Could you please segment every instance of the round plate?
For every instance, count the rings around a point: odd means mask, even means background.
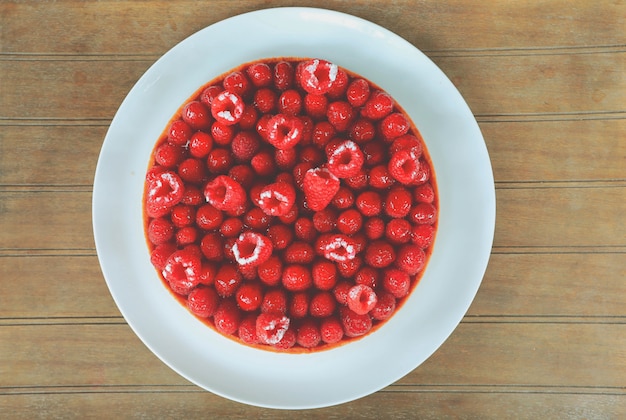
[[[315,8],[273,8],[236,16],[210,26],[194,34],[167,52],[141,77],[121,105],[104,140],[95,175],[93,195],[93,226],[97,251],[101,267],[112,296],[129,325],[151,351],[174,370],[197,385],[226,398],[253,405],[289,409],[325,407],[357,399],[385,387],[415,369],[443,343],[461,321],[479,288],[491,250],[495,221],[495,191],[490,161],[479,127],[463,98],[443,73],[421,51],[388,30],[354,16]],[[154,144],[178,108],[204,84],[231,69],[251,61],[271,57],[313,57],[327,59],[374,82],[391,94],[410,116],[424,138],[436,173],[440,204],[438,233],[433,251],[422,280],[399,311],[383,327],[361,339],[333,349],[309,354],[284,354],[251,348],[219,335],[191,315],[166,289],[151,265],[143,229],[142,200],[144,177]]]

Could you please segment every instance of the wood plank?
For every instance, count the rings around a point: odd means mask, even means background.
[[[530,113],[565,113],[623,111],[626,94],[626,79],[622,76],[626,65],[626,52],[617,53],[508,56],[461,56],[437,57],[435,61],[459,89],[476,115],[492,115]],[[99,60],[82,61],[70,60],[0,61],[0,84],[6,89],[0,100],[0,117],[11,119],[28,118],[96,119],[111,118],[132,86],[152,63],[152,59],[127,61]]]
[[[489,392],[445,391],[405,392],[399,391],[379,392],[356,401],[332,407],[312,410],[277,410],[247,406],[204,392],[160,391],[129,390],[119,392],[115,389],[95,387],[85,391],[24,394],[0,396],[0,409],[11,414],[13,419],[66,418],[157,418],[162,419],[205,418],[209,412],[211,418],[276,420],[297,418],[307,420],[314,420],[368,418],[373,419],[382,418],[381,408],[384,407],[384,418],[389,420],[404,419],[478,418],[485,419],[515,418],[519,420],[544,418],[591,419],[617,419],[626,416],[626,397],[620,395],[560,394],[528,392],[512,393],[505,390]]]
[[[611,45],[624,38],[625,8],[620,2],[601,1],[597,2],[560,0],[545,2],[513,2],[485,1],[479,3],[460,0],[450,1],[444,6],[437,2],[396,1],[382,5],[369,1],[327,1],[316,1],[315,6],[350,13],[381,25],[397,33],[420,48],[427,50],[505,48],[534,48],[538,47]],[[186,37],[210,24],[241,13],[269,7],[288,6],[310,6],[311,2],[278,0],[269,3],[259,0],[237,1],[212,1],[210,9],[201,3],[190,1],[180,1],[175,9],[166,1],[154,1],[149,8],[139,1],[126,2],[112,1],[89,2],[71,1],[56,2],[52,8],[31,0],[19,2],[3,2],[0,6],[0,15],[4,16],[0,52],[107,54],[161,54]],[[41,20],[43,15],[46,20],[44,25]]]

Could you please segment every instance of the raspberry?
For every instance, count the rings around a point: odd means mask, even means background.
[[[406,134],[394,139],[389,149],[390,154],[392,155],[401,150],[407,149],[414,152],[414,154],[419,158],[422,154],[422,144],[418,138],[410,134]]]
[[[321,233],[327,233],[335,229],[337,218],[336,211],[331,208],[326,208],[317,212],[313,216],[313,224],[316,230]]]
[[[412,195],[410,191],[403,187],[393,187],[388,193],[385,200],[385,213],[392,218],[402,218],[406,216],[411,209],[412,201]]]
[[[247,68],[246,73],[248,77],[254,86],[258,87],[262,87],[267,86],[272,83],[272,71],[270,67],[265,63],[255,63]]]
[[[335,285],[337,281],[337,270],[336,266],[333,262],[326,260],[321,260],[315,262],[312,267],[312,277],[314,286],[318,289],[327,291],[332,289]]]
[[[428,183],[417,186],[413,192],[413,197],[416,202],[427,203],[432,204],[434,201],[435,195],[433,187]]]
[[[260,284],[255,282],[249,282],[241,285],[236,292],[236,300],[238,305],[242,310],[247,312],[254,311],[260,308],[262,301],[262,289]]]
[[[389,319],[395,311],[396,307],[396,298],[390,293],[383,293],[378,296],[378,300],[375,306],[369,313],[372,319],[379,321],[383,321]]]
[[[162,271],[164,268],[168,259],[173,253],[177,251],[177,247],[173,244],[169,242],[157,245],[152,251],[150,255],[150,260],[152,264],[157,270]]]
[[[386,93],[381,91],[376,91],[371,93],[368,99],[361,110],[361,114],[365,117],[374,120],[379,120],[390,114],[392,112],[394,105],[393,99]]]
[[[375,188],[380,189],[387,189],[391,187],[396,181],[391,177],[386,165],[377,165],[370,170],[369,175],[369,185]]]
[[[259,116],[257,110],[251,105],[244,105],[244,111],[239,122],[239,129],[247,131],[256,131],[256,126]]]
[[[295,346],[296,342],[296,332],[292,329],[288,329],[284,334],[282,339],[272,347],[279,350],[286,350],[291,348]]]
[[[389,243],[384,241],[379,240],[373,242],[369,245],[367,247],[365,251],[365,262],[370,266],[376,268],[383,268],[388,266],[393,263],[396,257],[395,252],[393,248]]]
[[[226,76],[223,81],[223,85],[225,90],[233,93],[243,97],[250,91],[250,82],[244,73],[238,71],[234,71]]]
[[[184,122],[185,122],[192,128],[196,130],[200,130],[209,128],[212,121],[211,114],[209,110],[202,102],[198,101],[191,101],[183,107],[181,116]]]
[[[172,168],[178,165],[184,158],[184,149],[180,146],[165,142],[156,148],[155,155],[155,161],[160,165],[166,168]]]
[[[262,313],[286,314],[287,310],[287,296],[284,290],[277,288],[268,290],[263,297],[260,309]]]
[[[244,110],[245,105],[243,99],[236,93],[225,90],[217,95],[213,100],[211,104],[211,113],[216,120],[226,125],[233,125],[237,123],[241,120]]]
[[[215,233],[209,233],[203,237],[200,243],[201,252],[208,260],[213,261],[217,261],[221,260],[224,256],[224,244],[219,234]]]
[[[337,65],[324,60],[314,59],[303,63],[299,67],[299,71],[297,76],[300,84],[304,90],[308,93],[321,95],[327,93],[331,88],[337,76],[339,70]]]
[[[177,174],[169,171],[165,171],[158,173],[149,173],[146,177],[147,190],[146,207],[146,211],[149,217],[161,217],[168,213],[173,206],[179,203],[182,199],[184,191],[183,182]]]
[[[349,140],[346,140],[338,145],[331,153],[327,155],[329,171],[339,178],[347,178],[358,175],[364,162],[364,156],[357,144]]]
[[[249,210],[244,216],[244,221],[245,225],[255,230],[262,231],[268,228],[272,220],[272,216],[268,215],[261,208],[255,207]]]
[[[294,147],[289,149],[275,149],[274,159],[278,168],[284,170],[292,169],[296,165],[297,161],[297,153]]]
[[[260,89],[255,93],[253,101],[254,105],[261,113],[265,114],[269,114],[275,111],[277,104],[278,96],[272,89],[266,88],[264,89]]]
[[[340,275],[345,278],[353,278],[358,271],[361,267],[363,263],[363,259],[359,256],[355,256],[355,257],[351,259],[347,259],[343,261],[337,261],[336,264]]]
[[[204,187],[204,194],[208,202],[216,208],[225,211],[232,211],[236,210],[244,205],[246,201],[246,193],[242,186],[231,178],[224,175],[220,175],[215,178]]]
[[[274,173],[276,168],[274,160],[271,151],[265,150],[260,152],[253,157],[251,161],[251,165],[254,170],[257,174],[262,176],[266,176],[270,175]]]
[[[346,280],[342,280],[337,283],[333,289],[333,293],[337,302],[341,305],[347,305],[348,295],[349,290],[354,284]]]
[[[372,141],[365,144],[362,148],[365,158],[365,165],[371,167],[381,164],[388,165],[387,151],[388,147],[383,143],[379,141]]]
[[[354,203],[354,196],[352,192],[349,188],[341,186],[331,201],[332,205],[338,209],[347,209],[351,207]]]
[[[349,308],[356,313],[360,315],[364,315],[371,311],[376,304],[378,299],[376,294],[371,287],[361,284],[357,284],[348,291],[348,296],[347,303]]]
[[[308,170],[305,174],[302,187],[307,201],[308,208],[314,211],[321,211],[330,203],[339,189],[340,185],[339,179],[326,168],[317,168]]]
[[[353,337],[362,336],[371,330],[372,326],[372,321],[369,315],[366,314],[360,315],[345,306],[340,309],[340,317],[344,330],[346,336]]]
[[[385,233],[385,222],[381,218],[377,217],[372,217],[367,220],[364,224],[365,233],[368,239],[380,239]]]
[[[234,125],[227,125],[220,121],[215,121],[211,127],[211,134],[215,143],[222,146],[226,146],[230,145],[235,134],[236,129]]]
[[[273,246],[271,240],[265,236],[255,232],[244,232],[239,236],[232,249],[235,259],[240,266],[257,266],[268,260],[272,256]]]
[[[238,236],[241,232],[243,228],[243,223],[240,218],[233,217],[225,219],[220,226],[219,231],[223,236],[228,237],[234,237]]]
[[[357,273],[355,274],[354,279],[355,283],[358,284],[365,285],[373,289],[377,287],[378,283],[378,270],[374,269],[374,267],[366,266],[359,269]]]
[[[404,243],[408,242],[411,238],[411,224],[405,219],[391,219],[386,226],[385,230],[385,234],[387,238],[392,242],[397,244]]]
[[[384,272],[382,285],[384,289],[391,294],[396,298],[401,298],[407,295],[409,291],[410,287],[410,278],[409,274],[404,271],[395,268],[391,268]]]
[[[396,112],[387,116],[381,121],[380,126],[380,131],[383,136],[388,142],[403,135],[407,134],[410,128],[410,123],[404,115],[400,113]]]
[[[226,173],[233,163],[233,159],[231,155],[229,150],[222,148],[215,148],[210,151],[207,157],[207,167],[209,171],[214,174],[222,174]]]
[[[164,218],[156,218],[151,220],[148,226],[147,232],[149,241],[154,245],[158,245],[166,242],[173,238],[175,229],[173,224],[168,219]]]
[[[275,286],[279,284],[281,280],[282,276],[282,263],[280,259],[276,256],[272,256],[264,262],[259,265],[257,271],[258,276],[261,281],[265,284],[269,286]]]
[[[319,238],[316,247],[321,251],[323,256],[330,261],[341,262],[354,259],[356,255],[355,245],[353,239],[343,234],[335,234],[333,235],[326,235]]]
[[[302,206],[302,204],[297,204],[299,205],[294,205],[289,212],[284,215],[280,216],[279,215],[279,220],[283,223],[289,225],[293,224],[297,219],[299,215],[299,206]]]
[[[180,201],[181,204],[196,206],[200,205],[204,200],[204,196],[200,189],[196,186],[192,185],[185,186],[183,195]]]
[[[300,94],[297,90],[291,89],[283,92],[278,99],[278,112],[284,114],[293,116],[298,115],[301,111],[303,105],[302,102],[302,98]]]
[[[348,86],[349,81],[349,77],[347,73],[343,70],[339,68],[334,82],[331,87],[327,93],[327,96],[332,99],[338,99],[345,96]]]
[[[274,248],[278,250],[285,249],[293,240],[294,233],[289,227],[285,225],[278,224],[276,225],[272,225],[268,230],[268,235],[272,242]]]
[[[189,141],[189,151],[192,156],[198,158],[205,158],[211,150],[213,146],[213,138],[205,132],[199,131],[192,135]]]
[[[285,250],[283,254],[284,261],[287,263],[302,264],[310,264],[313,260],[315,258],[315,254],[312,246],[306,242],[302,242],[296,241],[289,245]]]
[[[420,159],[419,171],[413,183],[413,185],[420,185],[426,183],[430,178],[430,172],[431,172],[429,164],[423,159]]]
[[[291,148],[300,142],[304,129],[304,125],[301,119],[295,116],[283,114],[277,114],[268,121],[267,126],[267,141],[275,147],[279,149],[286,149]]]
[[[355,121],[350,128],[348,137],[357,143],[361,144],[369,142],[375,138],[376,134],[376,129],[373,123],[369,120],[364,118],[360,118]]]
[[[370,86],[367,80],[360,78],[356,78],[349,84],[346,92],[346,96],[349,103],[355,108],[363,106],[366,102],[369,97],[370,93]]]
[[[200,256],[185,250],[179,250],[170,255],[162,271],[163,278],[168,282],[173,291],[181,295],[186,295],[199,283],[199,279],[201,268],[201,263]]]
[[[425,252],[419,246],[412,244],[406,244],[399,249],[397,255],[396,266],[411,275],[415,275],[424,268],[426,257]]]
[[[435,223],[437,219],[437,210],[432,204],[426,203],[419,203],[410,210],[409,217],[412,222],[416,224],[427,224],[431,225]]]
[[[411,239],[412,243],[424,249],[430,246],[434,238],[435,230],[434,225],[422,224],[414,225],[411,230]]]
[[[214,285],[216,292],[223,298],[233,296],[243,281],[242,276],[234,265],[230,264],[226,264],[221,266],[215,276]]]
[[[205,204],[197,210],[196,215],[196,223],[199,228],[206,230],[214,230],[218,229],[221,224],[223,220],[223,213],[219,210],[210,204]]]
[[[323,152],[317,147],[313,146],[306,146],[300,150],[299,157],[301,162],[308,162],[313,166],[317,166],[322,164],[326,159]]]
[[[185,146],[189,140],[193,133],[191,126],[182,120],[175,120],[169,127],[167,136],[168,140],[171,144],[181,146]]]
[[[274,79],[273,77],[275,87],[280,90],[284,90],[288,89],[292,86],[294,81],[295,73],[294,69],[290,62],[282,61],[277,63],[274,67]]]
[[[294,292],[307,290],[312,284],[312,279],[310,270],[302,265],[293,264],[285,267],[282,274],[282,285],[288,290]]]
[[[203,262],[201,269],[200,284],[206,285],[208,286],[213,285],[217,271],[216,265],[208,262]]]
[[[216,85],[212,85],[204,89],[200,95],[200,101],[206,106],[210,108],[211,104],[213,100],[219,93],[223,91],[223,87]]]
[[[345,179],[345,184],[349,187],[355,190],[361,190],[367,187],[369,181],[369,177],[367,172],[361,169],[357,175]]]
[[[336,135],[336,131],[332,125],[327,121],[320,121],[314,125],[312,135],[312,140],[313,144],[321,148],[325,147]]]
[[[233,155],[238,160],[242,162],[250,161],[255,154],[257,153],[260,147],[260,142],[257,134],[251,131],[241,131],[234,136],[231,145]]]
[[[236,303],[232,300],[223,300],[216,311],[213,318],[214,324],[217,331],[225,335],[233,335],[238,329],[242,318],[241,313],[237,307]]]
[[[188,226],[179,229],[176,233],[176,242],[179,246],[183,246],[191,244],[196,242],[198,235],[197,229],[192,226]]]
[[[278,183],[270,184],[263,188],[256,203],[267,215],[276,216],[284,216],[291,210],[295,203],[296,197],[296,193],[292,185],[282,182],[276,182]]]
[[[305,292],[298,292],[293,295],[291,301],[289,305],[289,315],[293,318],[301,318],[305,317],[308,313],[310,300],[309,294]]]
[[[288,329],[290,324],[290,319],[284,315],[272,313],[260,313],[256,320],[256,333],[259,340],[262,343],[270,345],[274,345],[280,342]]]
[[[367,191],[362,193],[357,197],[356,202],[356,206],[361,213],[365,216],[371,217],[372,216],[376,216],[381,213],[383,204],[380,194],[374,191]]]
[[[318,119],[326,116],[327,109],[328,105],[328,100],[325,95],[309,94],[304,97],[304,108],[307,114],[314,118]]]
[[[187,298],[187,306],[194,315],[203,318],[207,318],[214,315],[219,305],[219,297],[213,288],[202,286],[198,286],[190,292]]]
[[[181,179],[189,183],[200,184],[205,180],[207,174],[206,172],[204,163],[198,159],[194,158],[188,158],[180,163],[178,167],[178,173]]]
[[[317,322],[312,319],[307,319],[301,323],[297,331],[297,335],[296,342],[301,346],[305,348],[312,348],[318,346],[321,341],[321,334]]]
[[[259,339],[256,332],[256,322],[257,314],[251,313],[245,316],[241,321],[238,328],[237,332],[237,336],[245,343],[250,344],[259,344]]]
[[[393,178],[403,184],[410,184],[415,182],[419,179],[420,173],[420,161],[414,151],[410,149],[402,149],[392,155],[389,162],[388,167],[389,172]]]
[[[353,235],[361,229],[363,220],[361,213],[355,209],[349,209],[342,212],[337,219],[337,229],[342,233],[349,235]]]
[[[298,218],[294,224],[294,228],[295,236],[299,239],[306,241],[313,241],[317,235],[313,222],[310,218],[305,218],[301,217],[303,218]]]
[[[320,323],[320,332],[322,341],[327,344],[333,344],[338,342],[342,339],[344,335],[343,328],[341,322],[337,318],[333,317],[329,317],[324,319]]]
[[[315,294],[311,299],[309,307],[309,311],[312,316],[318,318],[325,318],[333,314],[336,308],[336,301],[333,294],[327,291],[323,291]]]
[[[329,104],[326,115],[329,123],[339,132],[343,132],[348,130],[355,117],[355,113],[353,108],[348,102],[342,101],[337,101]]]

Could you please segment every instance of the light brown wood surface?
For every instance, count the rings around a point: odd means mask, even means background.
[[[626,3],[622,1],[554,0],[521,2],[452,0],[446,1],[222,1],[55,1],[0,1],[0,306],[0,418],[293,418],[331,419],[356,418],[527,418],[626,419]],[[212,23],[247,11],[286,5],[323,7],[353,14],[389,28],[426,53],[454,82],[475,114],[490,152],[496,183],[497,218],[493,252],[483,283],[467,315],[446,343],[422,365],[396,383],[368,397],[339,406],[295,413],[247,406],[215,396],[186,381],[158,360],[131,331],[112,300],[99,267],[92,234],[91,203],[93,177],[102,140],[117,108],[134,83],[157,58],[186,37]]]

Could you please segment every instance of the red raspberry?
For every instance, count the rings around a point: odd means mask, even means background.
[[[380,194],[374,191],[367,191],[362,193],[357,197],[356,202],[356,206],[361,213],[365,216],[371,217],[372,216],[376,216],[381,213],[383,204]]]
[[[346,336],[353,337],[362,336],[371,330],[372,326],[372,320],[368,314],[360,315],[345,306],[340,309],[340,317],[344,330]]]
[[[267,88],[256,90],[253,101],[254,105],[261,113],[265,114],[269,114],[275,111],[277,104],[278,96],[274,90]]]
[[[200,130],[209,128],[212,121],[211,114],[209,110],[202,102],[198,101],[191,101],[183,107],[181,116],[184,122],[185,122],[192,128],[196,130]]]
[[[225,90],[236,94],[243,97],[250,91],[251,84],[245,74],[239,71],[234,71],[226,76],[223,81],[223,86]]]
[[[204,189],[204,194],[208,202],[216,208],[225,211],[234,211],[245,205],[246,199],[246,193],[242,186],[231,178],[221,174],[207,184]]]
[[[337,302],[341,305],[347,305],[348,293],[353,285],[353,283],[346,280],[342,280],[337,283],[333,289],[333,293]]]
[[[314,118],[318,119],[326,116],[328,104],[328,100],[325,95],[307,94],[304,98],[304,107],[307,114]]]
[[[330,317],[323,319],[320,323],[320,332],[322,341],[327,344],[333,344],[339,342],[343,338],[344,334],[343,328],[341,322],[335,317]]]
[[[346,140],[338,145],[327,157],[328,161],[328,168],[333,174],[339,178],[347,178],[358,175],[364,162],[364,156],[357,144],[349,140]]]
[[[317,212],[313,216],[313,224],[316,230],[321,233],[327,233],[335,229],[337,219],[337,215],[335,210],[331,208],[326,208]]]
[[[218,85],[212,85],[204,89],[200,95],[200,101],[206,106],[210,108],[211,104],[213,100],[219,93],[223,91],[222,87]]]
[[[392,218],[402,218],[406,216],[411,209],[412,201],[412,195],[410,191],[403,187],[398,186],[391,189],[388,193],[385,200],[385,213]]]
[[[272,313],[261,313],[256,320],[256,331],[259,341],[264,344],[274,345],[280,342],[283,338],[290,325],[290,319],[284,315]]]
[[[298,188],[303,189],[303,185],[305,176],[308,171],[314,167],[308,162],[303,162],[296,164],[292,171],[293,178],[295,184]]]
[[[391,219],[386,226],[385,233],[386,237],[392,242],[397,244],[404,243],[408,242],[411,238],[411,224],[405,219]]]
[[[180,163],[178,167],[178,173],[181,179],[189,183],[199,184],[203,182],[207,175],[204,163],[198,159],[194,158],[188,158]]]
[[[386,241],[377,240],[368,245],[365,251],[365,262],[370,266],[376,268],[383,268],[388,266],[393,263],[396,258],[396,255],[393,247]]]
[[[185,250],[179,250],[170,255],[162,271],[163,278],[168,282],[173,291],[181,295],[186,295],[198,284],[201,270],[201,263],[200,256],[192,252]]]
[[[282,216],[278,217],[281,222],[287,225],[292,225],[296,221],[299,216],[299,209],[298,211],[299,206],[303,206],[302,205],[301,203],[293,206],[289,212]],[[302,202],[302,199],[299,201]]]
[[[303,105],[302,102],[302,98],[300,94],[297,90],[291,89],[283,92],[278,99],[278,112],[288,115],[294,116],[300,114]]]
[[[370,170],[369,175],[369,185],[375,188],[380,189],[387,189],[391,187],[396,181],[391,177],[386,165],[377,165]]]
[[[273,184],[268,185],[261,190],[259,197],[255,204],[259,206],[267,215],[276,216],[284,216],[291,210],[295,203],[296,197],[296,192],[292,185],[282,182],[278,182]]]
[[[407,295],[410,289],[411,282],[409,274],[400,269],[392,268],[388,269],[384,272],[382,285],[384,289],[398,299],[403,297]]]
[[[319,148],[315,146],[306,146],[300,150],[299,156],[300,162],[308,162],[313,166],[317,166],[322,164],[326,159],[323,152]]]
[[[293,67],[290,63],[285,61],[277,62],[274,68],[274,86],[280,90],[285,90],[290,88],[293,84],[295,75],[295,71]]]
[[[279,284],[282,278],[282,263],[280,259],[276,256],[271,256],[269,259],[259,265],[257,271],[258,276],[260,280],[264,283],[269,286],[275,286]]]
[[[219,230],[222,235],[226,237],[234,237],[238,236],[241,232],[243,228],[243,223],[241,219],[236,217],[230,217],[232,218],[225,219],[220,226]]]
[[[250,162],[252,167],[257,174],[263,176],[268,176],[273,174],[276,170],[276,166],[273,157],[272,153],[268,150],[263,150],[254,156]]]
[[[155,218],[150,221],[147,232],[149,241],[153,244],[156,245],[167,242],[173,238],[175,230],[173,225],[171,221],[165,218]]]
[[[260,147],[260,142],[257,134],[251,131],[241,131],[235,135],[232,141],[231,146],[233,154],[237,160],[245,162],[251,160],[253,156],[257,153]]]
[[[339,132],[343,132],[347,130],[351,125],[356,115],[355,111],[349,103],[344,101],[337,101],[329,104],[326,116],[331,125]]]
[[[269,65],[265,63],[255,63],[246,68],[246,73],[248,77],[254,86],[258,87],[262,87],[267,86],[272,83],[272,71]]]
[[[304,125],[301,119],[297,117],[284,114],[277,114],[268,121],[267,126],[267,141],[278,149],[287,149],[293,147],[300,142],[304,129]]]
[[[179,229],[176,233],[176,242],[179,246],[183,246],[195,243],[198,237],[198,232],[196,228],[192,226],[188,226]]]
[[[351,207],[354,203],[354,196],[351,189],[341,186],[333,198],[331,203],[338,209],[347,209]]]
[[[297,161],[297,152],[295,148],[288,149],[275,149],[274,159],[278,168],[284,170],[290,170],[296,165]]]
[[[313,348],[319,345],[321,341],[321,335],[318,324],[315,320],[311,319],[305,319],[300,325],[297,331],[297,335],[296,342],[301,346],[305,348]]]
[[[417,181],[420,174],[420,160],[413,150],[409,149],[402,149],[392,155],[388,164],[388,170],[392,177],[403,184],[411,184]]]
[[[217,272],[217,268],[215,264],[208,262],[203,262],[202,264],[200,280],[200,284],[206,285],[208,286],[213,285]]]
[[[304,318],[308,314],[310,299],[309,294],[305,292],[298,292],[293,295],[289,304],[289,315],[293,318]]]
[[[175,120],[170,126],[168,130],[168,140],[171,144],[181,146],[185,146],[189,140],[193,133],[193,129],[187,123],[182,120]]]
[[[328,97],[335,100],[344,97],[347,90],[349,81],[349,77],[347,73],[343,70],[339,68],[334,82],[331,87],[327,93]]]
[[[308,93],[321,95],[327,93],[331,88],[336,79],[339,70],[337,65],[324,60],[314,59],[303,63],[298,67],[299,71],[297,75],[300,84],[304,90]]]
[[[406,244],[399,249],[397,255],[396,266],[411,275],[415,275],[425,267],[426,257],[424,250],[418,246],[413,244]]]
[[[153,249],[150,256],[150,260],[152,264],[157,270],[162,271],[164,268],[169,257],[179,249],[172,243],[168,242],[160,244]]]
[[[431,171],[428,162],[423,159],[420,159],[420,161],[419,170],[415,180],[414,179],[413,185],[420,185],[427,182],[430,178],[430,173]]]
[[[396,307],[396,299],[391,293],[387,293],[383,292],[383,293],[379,295],[377,303],[374,307],[369,313],[372,319],[379,321],[383,321],[389,319],[395,311]]]
[[[360,107],[364,105],[368,99],[370,94],[370,86],[367,80],[361,78],[357,78],[352,81],[348,86],[346,93],[347,100],[352,106],[356,108]]]
[[[282,274],[282,285],[288,290],[294,292],[307,290],[312,284],[312,279],[310,270],[306,267],[302,265],[293,264],[285,267]]]
[[[287,296],[284,290],[280,288],[275,288],[267,291],[263,297],[260,309],[262,313],[286,314],[287,310]]]
[[[315,253],[312,246],[309,243],[297,241],[290,244],[284,251],[283,256],[285,263],[302,264],[310,264],[315,257]]]
[[[213,318],[214,324],[217,331],[224,335],[231,335],[237,332],[241,321],[242,315],[236,304],[233,300],[223,300],[216,311]]]
[[[312,144],[313,136],[313,132],[315,123],[311,117],[306,115],[301,115],[299,117],[303,123],[303,127],[302,138],[299,144],[304,145],[308,145]]]
[[[199,228],[206,230],[214,230],[218,229],[221,224],[223,220],[223,213],[219,210],[210,204],[206,204],[196,210],[196,223]]]
[[[244,111],[241,118],[239,122],[239,128],[246,131],[256,131],[256,124],[259,119],[259,115],[256,109],[251,105],[244,105]]]
[[[292,327],[286,331],[282,339],[272,347],[279,350],[286,350],[291,348],[295,346],[297,338],[296,333]]]
[[[202,253],[208,260],[213,261],[217,261],[221,260],[224,256],[224,244],[220,235],[216,233],[209,233],[203,237],[200,243],[200,248]]]
[[[166,168],[172,168],[182,162],[185,156],[184,149],[180,146],[165,142],[156,148],[155,155],[155,161],[160,165]]]
[[[373,289],[377,287],[378,283],[378,278],[379,274],[377,270],[370,266],[366,266],[359,269],[359,271],[355,274],[354,279],[356,284],[360,284],[365,285]]]
[[[198,286],[190,292],[187,298],[187,306],[193,314],[201,318],[207,318],[214,315],[219,305],[219,297],[213,288],[202,286]]]
[[[312,296],[309,307],[309,311],[312,316],[318,318],[325,318],[333,314],[336,308],[337,303],[332,293],[327,291],[321,291]]]
[[[154,171],[147,174],[146,179],[146,211],[149,217],[160,217],[168,214],[171,208],[182,200],[184,191],[184,186],[182,181],[178,175],[173,172],[168,171],[158,172]]]
[[[204,202],[204,197],[202,191],[196,186],[190,185],[185,186],[183,195],[180,202],[182,204],[193,206],[197,206]]]
[[[217,95],[213,100],[211,104],[211,113],[216,120],[226,125],[233,125],[239,122],[243,115],[245,104],[242,98],[236,93],[225,90]]]
[[[359,232],[351,236],[354,242],[356,252],[359,253],[363,251],[367,245],[369,241],[367,237],[364,232]]]
[[[262,289],[260,284],[256,282],[249,282],[241,285],[236,292],[236,300],[238,305],[242,310],[247,312],[254,311],[260,308],[262,301]]]
[[[337,229],[342,233],[348,235],[352,235],[359,231],[362,227],[363,219],[361,213],[355,209],[348,209],[339,214],[339,216],[337,219]]]
[[[336,131],[334,127],[330,123],[326,121],[320,121],[314,125],[312,135],[312,140],[313,144],[321,148],[325,147],[336,135]]]
[[[267,215],[263,210],[257,207],[254,207],[244,214],[244,224],[249,227],[256,230],[261,231],[266,230],[269,226],[272,220],[272,216]]]
[[[232,249],[235,259],[240,266],[257,266],[268,260],[272,256],[273,246],[271,240],[265,236],[255,232],[244,232],[239,236]]]
[[[368,99],[361,110],[361,114],[365,117],[374,120],[379,120],[390,114],[393,111],[394,105],[393,99],[387,93],[380,91],[376,91],[371,93]]]
[[[348,306],[351,310],[360,315],[364,315],[368,313],[373,309],[377,302],[378,298],[375,292],[371,287],[361,284],[357,284],[348,291],[348,298],[347,300]]]
[[[369,142],[375,138],[376,134],[376,129],[373,123],[369,120],[364,118],[360,118],[355,121],[350,128],[349,133],[349,137],[354,141],[361,144]]]
[[[228,172],[228,176],[237,182],[243,187],[247,189],[251,187],[254,181],[256,176],[253,169],[247,165],[236,165],[231,168]]]
[[[215,276],[214,285],[215,289],[219,296],[223,298],[233,296],[243,281],[243,279],[240,273],[234,265],[230,264],[226,264],[221,266]]]
[[[320,290],[331,290],[335,285],[337,281],[337,270],[336,266],[333,262],[326,260],[321,260],[314,263],[312,269],[312,275],[313,283],[316,288]]]
[[[299,239],[306,241],[313,241],[317,235],[313,222],[310,218],[300,217],[302,218],[298,218],[294,224],[294,228],[295,236]]]
[[[235,126],[231,125],[227,125],[219,121],[215,121],[211,127],[211,134],[215,143],[222,146],[226,146],[230,145],[235,134],[236,130]]]
[[[371,167],[381,164],[388,165],[387,151],[388,147],[383,143],[379,141],[372,141],[365,144],[362,148],[365,158],[365,165]]]
[[[414,154],[419,158],[422,154],[422,145],[419,139],[413,135],[407,134],[394,139],[389,149],[389,153],[392,155],[401,150],[407,149],[414,152]]]
[[[380,126],[380,131],[384,138],[388,141],[390,141],[403,135],[407,134],[410,128],[410,123],[402,113],[396,112],[387,116],[381,121]]]
[[[316,247],[326,259],[337,262],[342,262],[354,259],[356,256],[355,244],[352,238],[342,234],[330,234],[321,236],[316,243]]]
[[[434,239],[435,229],[433,225],[422,224],[418,225],[414,225],[411,230],[411,239],[412,243],[413,243],[421,248],[425,249],[430,246]]]
[[[199,131],[192,135],[189,144],[189,151],[192,156],[198,158],[203,158],[207,157],[213,146],[213,138],[205,132]]]
[[[285,225],[278,224],[276,225],[272,225],[268,230],[268,235],[272,242],[274,249],[281,250],[286,248],[293,240],[294,233],[289,227]]]
[[[365,189],[368,185],[369,181],[369,177],[366,171],[365,172],[362,168],[357,175],[344,179],[346,186],[351,188],[355,190],[361,190]]]
[[[363,263],[363,261],[361,257],[357,255],[352,259],[348,259],[344,261],[337,261],[336,264],[340,275],[345,278],[353,278],[361,267]]]
[[[416,224],[429,224],[431,225],[435,223],[437,219],[437,209],[432,204],[426,203],[419,203],[410,210],[409,217],[412,222]]]
[[[308,208],[314,211],[321,211],[330,203],[340,187],[340,180],[326,168],[315,168],[307,171],[304,177],[302,186],[307,203]]]
[[[431,184],[427,183],[418,186],[414,189],[413,193],[414,201],[418,202],[433,204],[435,196],[434,190]]]
[[[214,174],[223,174],[227,172],[233,163],[233,159],[230,153],[230,151],[222,148],[215,148],[210,151],[207,157],[207,167],[209,171]]]
[[[237,335],[244,343],[249,344],[259,344],[259,339],[256,333],[256,320],[258,315],[254,313],[249,313],[242,319],[240,323],[237,331]]]

